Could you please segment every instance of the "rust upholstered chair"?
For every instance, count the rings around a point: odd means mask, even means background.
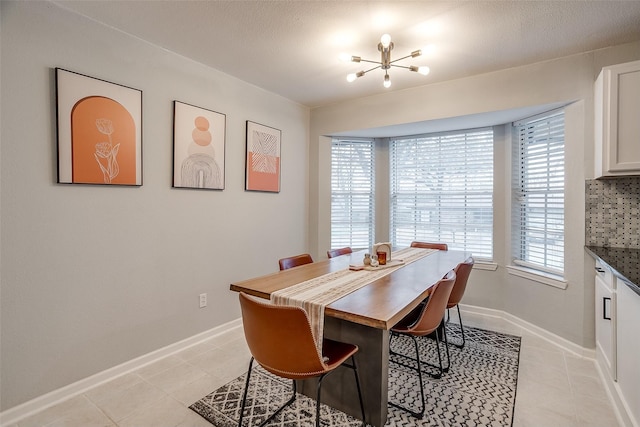
[[[447,251],[449,246],[445,243],[436,243],[428,242],[414,241],[411,243],[411,247],[430,249],[435,249]]]
[[[355,377],[364,427],[365,413],[354,354],[358,351],[358,346],[327,339],[323,339],[322,356],[318,352],[306,312],[301,307],[274,305],[257,301],[243,293],[239,295],[245,338],[252,356],[250,362],[241,406],[238,426],[242,427],[242,423],[254,360],[266,370],[280,377],[293,380],[292,397],[271,415],[262,422],[261,426],[265,425],[283,409],[296,399],[296,380],[318,378],[315,421],[316,427],[320,426],[319,410],[322,384],[323,379],[341,365],[353,369]]]
[[[313,263],[313,260],[310,254],[302,254],[298,255],[281,259],[279,260],[279,264],[280,270],[284,270],[306,264]]]
[[[426,303],[417,307],[391,329],[390,343],[395,334],[408,336],[413,340],[416,358],[389,351],[394,357],[390,358],[390,362],[399,364],[417,371],[421,395],[421,407],[417,412],[392,402],[388,403],[393,406],[406,411],[418,419],[423,417],[425,409],[424,387],[422,381],[422,365],[417,337],[432,335],[435,337],[440,372],[428,375],[439,379],[446,370],[443,368],[438,329],[443,320],[447,305],[456,277],[455,272],[452,270],[432,288],[432,292]],[[448,362],[450,364],[446,335],[446,331],[442,327],[444,341]],[[412,361],[408,364],[398,361],[399,358],[406,358]]]
[[[330,258],[336,257],[341,255],[350,254],[352,253],[352,249],[349,247],[345,247],[343,248],[335,249],[327,251],[327,257]]]
[[[456,274],[456,280],[452,291],[448,301],[447,308],[448,309],[455,307],[457,308],[462,339],[462,344],[451,343],[459,348],[463,348],[465,343],[464,331],[460,311],[459,304],[464,294],[469,276],[474,264],[474,259],[470,256],[468,259],[458,265],[454,270]]]

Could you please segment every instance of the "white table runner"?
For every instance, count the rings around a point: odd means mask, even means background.
[[[392,253],[392,259],[400,259],[405,262],[400,265],[388,268],[383,268],[379,270],[363,270],[355,271],[347,269],[329,273],[272,293],[270,298],[272,303],[279,305],[286,305],[302,307],[307,312],[318,351],[322,356],[322,348],[324,317],[324,310],[326,306],[346,295],[359,289],[364,286],[397,270],[402,267],[437,251],[433,249],[414,248],[410,247]]]

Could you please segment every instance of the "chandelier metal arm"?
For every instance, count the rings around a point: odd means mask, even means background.
[[[365,74],[376,69],[381,68],[381,65],[377,65],[379,66],[373,67],[365,71],[362,72],[365,73]],[[370,60],[369,62],[371,62]]]
[[[376,64],[382,65],[383,64],[379,61],[375,61],[359,58],[361,59],[357,62],[364,62]]]
[[[401,58],[399,58],[389,62],[389,64],[392,64],[399,61],[409,58],[413,57],[413,55],[408,55],[406,56],[405,56]]]

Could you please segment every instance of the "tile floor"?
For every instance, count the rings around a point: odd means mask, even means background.
[[[242,374],[247,368],[250,355],[240,330],[213,339],[161,360],[132,373],[127,374],[7,427],[45,426],[50,427],[100,426],[141,427],[212,427],[206,421],[190,410],[188,406],[213,390]],[[582,426],[613,427],[619,425],[597,373],[593,360],[578,357],[504,320],[479,315],[463,314],[466,325],[522,336],[518,385],[514,423],[514,427],[567,427]]]

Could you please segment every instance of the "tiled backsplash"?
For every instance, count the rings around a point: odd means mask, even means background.
[[[595,246],[629,248],[640,248],[640,177],[627,177],[623,178],[600,180],[587,180],[585,185],[586,197],[586,215],[585,240],[587,246]]]

